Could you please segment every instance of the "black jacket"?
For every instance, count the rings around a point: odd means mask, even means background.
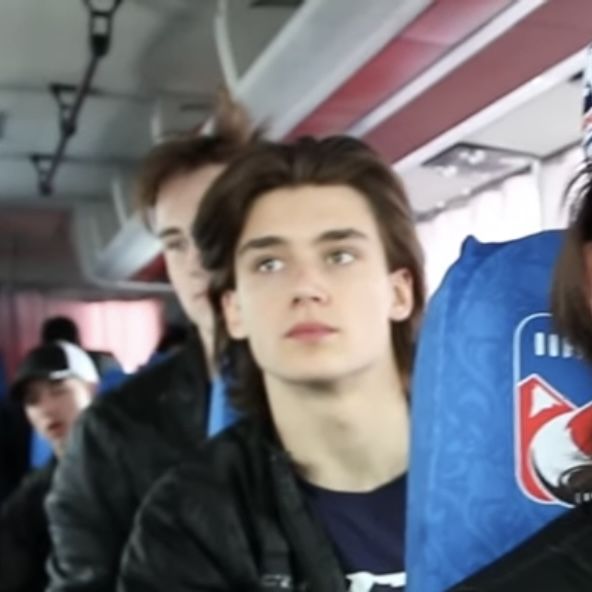
[[[590,592],[592,588],[592,506],[584,505],[570,511],[551,523],[514,550],[458,585],[449,590],[449,592]]]
[[[142,499],[155,481],[187,454],[194,453],[204,440],[209,388],[203,354],[197,342],[192,342],[172,358],[139,373],[116,390],[98,399],[86,412],[74,428],[65,454],[56,473],[54,484],[46,504],[53,548],[49,564],[50,592],[111,592],[115,589],[121,554],[131,530],[133,519]]]
[[[11,399],[0,397],[0,505],[14,492],[29,469],[30,463],[30,450],[31,428],[21,405]]]
[[[55,467],[54,460],[43,468],[32,473],[25,478],[19,487],[5,503],[0,514],[0,592],[42,592],[46,586],[45,564],[49,551],[49,541],[46,518],[43,504],[49,490]]]
[[[302,591],[313,592],[346,592],[345,578],[331,545],[306,506],[288,458],[256,424],[245,420],[208,443],[193,463],[183,465],[169,472],[152,490],[140,512],[123,561],[119,591],[124,592],[249,592],[253,591],[278,592]]]

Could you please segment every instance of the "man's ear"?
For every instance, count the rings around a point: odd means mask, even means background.
[[[391,320],[395,322],[402,322],[410,318],[414,307],[413,279],[410,273],[407,269],[400,269],[390,274],[390,278],[393,295],[393,299],[391,307],[390,316]]]
[[[231,338],[237,340],[245,339],[247,335],[243,322],[240,305],[238,301],[238,297],[235,290],[229,290],[224,293],[222,297],[222,307],[226,328]]]

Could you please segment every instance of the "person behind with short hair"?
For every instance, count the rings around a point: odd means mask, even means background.
[[[224,94],[219,100],[212,135],[187,134],[155,146],[140,164],[137,185],[139,211],[162,243],[166,268],[174,290],[195,329],[193,337],[169,358],[138,373],[117,389],[98,399],[87,411],[76,429],[56,475],[47,505],[53,545],[49,566],[51,592],[114,592],[122,553],[132,526],[134,516],[147,491],[160,476],[186,456],[198,450],[207,435],[212,386],[218,383],[211,374],[213,351],[212,316],[207,300],[209,274],[202,268],[199,255],[191,238],[191,223],[206,190],[232,159],[242,152],[254,136],[244,109]]]
[[[50,343],[56,341],[65,341],[82,347],[80,339],[80,334],[78,326],[71,318],[64,316],[55,316],[45,320],[41,329],[41,343]],[[117,372],[122,372],[121,365],[112,352],[95,350],[85,350],[92,360],[102,378],[110,373]]]
[[[55,342],[39,346],[30,352],[18,368],[16,378],[10,393],[11,397],[21,405],[32,427],[50,442],[55,456],[45,467],[27,476],[17,490],[5,503],[0,514],[0,592],[34,592],[44,590],[46,585],[45,564],[50,548],[47,521],[43,506],[57,463],[61,457],[69,434],[80,413],[89,405],[94,396],[99,379],[95,366],[89,356],[79,347],[67,342]]]
[[[46,319],[43,323],[41,329],[41,343],[49,343],[57,341],[65,341],[80,346],[80,336],[78,327],[74,321],[70,318],[65,316],[55,316]]]
[[[323,140],[302,139],[290,144],[266,143],[254,148],[229,166],[206,195],[195,224],[195,237],[205,266],[212,275],[210,294],[215,315],[219,362],[228,374],[233,402],[246,417],[210,442],[191,462],[169,472],[150,493],[138,516],[124,560],[120,588],[123,592],[179,591],[294,590],[325,591],[387,589],[402,590],[405,583],[404,548],[405,478],[408,464],[409,430],[408,388],[417,329],[424,304],[423,260],[409,203],[401,182],[368,146],[352,138],[336,137]]]

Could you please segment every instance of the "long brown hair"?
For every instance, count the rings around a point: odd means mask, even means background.
[[[226,88],[221,88],[218,94],[214,112],[211,133],[201,135],[199,128],[180,134],[152,148],[140,163],[136,178],[135,191],[136,206],[147,226],[150,226],[150,214],[158,199],[159,192],[167,182],[178,176],[191,173],[205,166],[215,164],[227,164],[251,143],[257,140],[261,130],[253,128],[248,114],[244,107],[232,99]]]
[[[410,319],[392,326],[392,340],[397,364],[406,387],[412,368],[416,335],[425,300],[422,251],[417,238],[411,207],[401,181],[373,150],[361,141],[348,137],[333,137],[322,140],[304,138],[289,144],[262,142],[234,161],[214,183],[204,198],[194,226],[194,237],[201,254],[204,267],[212,273],[210,296],[216,319],[216,341],[219,360],[229,381],[231,396],[236,406],[250,413],[266,410],[266,404],[261,371],[257,366],[247,343],[231,339],[226,329],[221,307],[222,295],[235,287],[234,259],[238,240],[253,204],[261,195],[278,188],[305,185],[344,185],[354,188],[367,200],[378,224],[390,272],[404,267],[409,271],[413,284],[414,307]]]
[[[587,268],[585,250],[592,245],[592,163],[587,161],[569,183],[564,196],[564,204],[572,202],[572,220],[565,234],[564,242],[555,267],[551,296],[553,319],[558,332],[570,342],[583,356],[587,362],[592,363],[592,306],[591,279]],[[579,502],[589,500],[592,489],[592,466],[588,464],[573,467],[561,475],[561,489],[568,498]],[[592,442],[592,433],[588,436]]]
[[[585,251],[587,245],[592,245],[592,163],[587,162],[569,184],[566,193],[566,202],[570,196],[574,196],[572,221],[566,232],[562,249],[555,268],[552,289],[552,309],[554,321],[558,331],[572,343],[588,361],[592,363],[592,295],[590,291],[590,280],[586,266]]]

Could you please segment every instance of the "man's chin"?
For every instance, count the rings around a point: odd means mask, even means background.
[[[341,381],[344,376],[342,372],[329,372],[325,369],[321,371],[314,372],[309,369],[301,372],[294,372],[284,376],[285,382],[294,386],[311,390],[326,391],[330,390]]]
[[[280,372],[274,373],[280,380],[288,384],[310,390],[324,391],[329,392],[340,388],[352,380],[357,380],[367,367],[361,364],[358,366],[348,365],[344,365],[341,360],[334,359],[326,359],[324,364],[320,359],[318,364],[304,364],[296,366],[294,365],[288,369],[284,368],[285,372]]]

